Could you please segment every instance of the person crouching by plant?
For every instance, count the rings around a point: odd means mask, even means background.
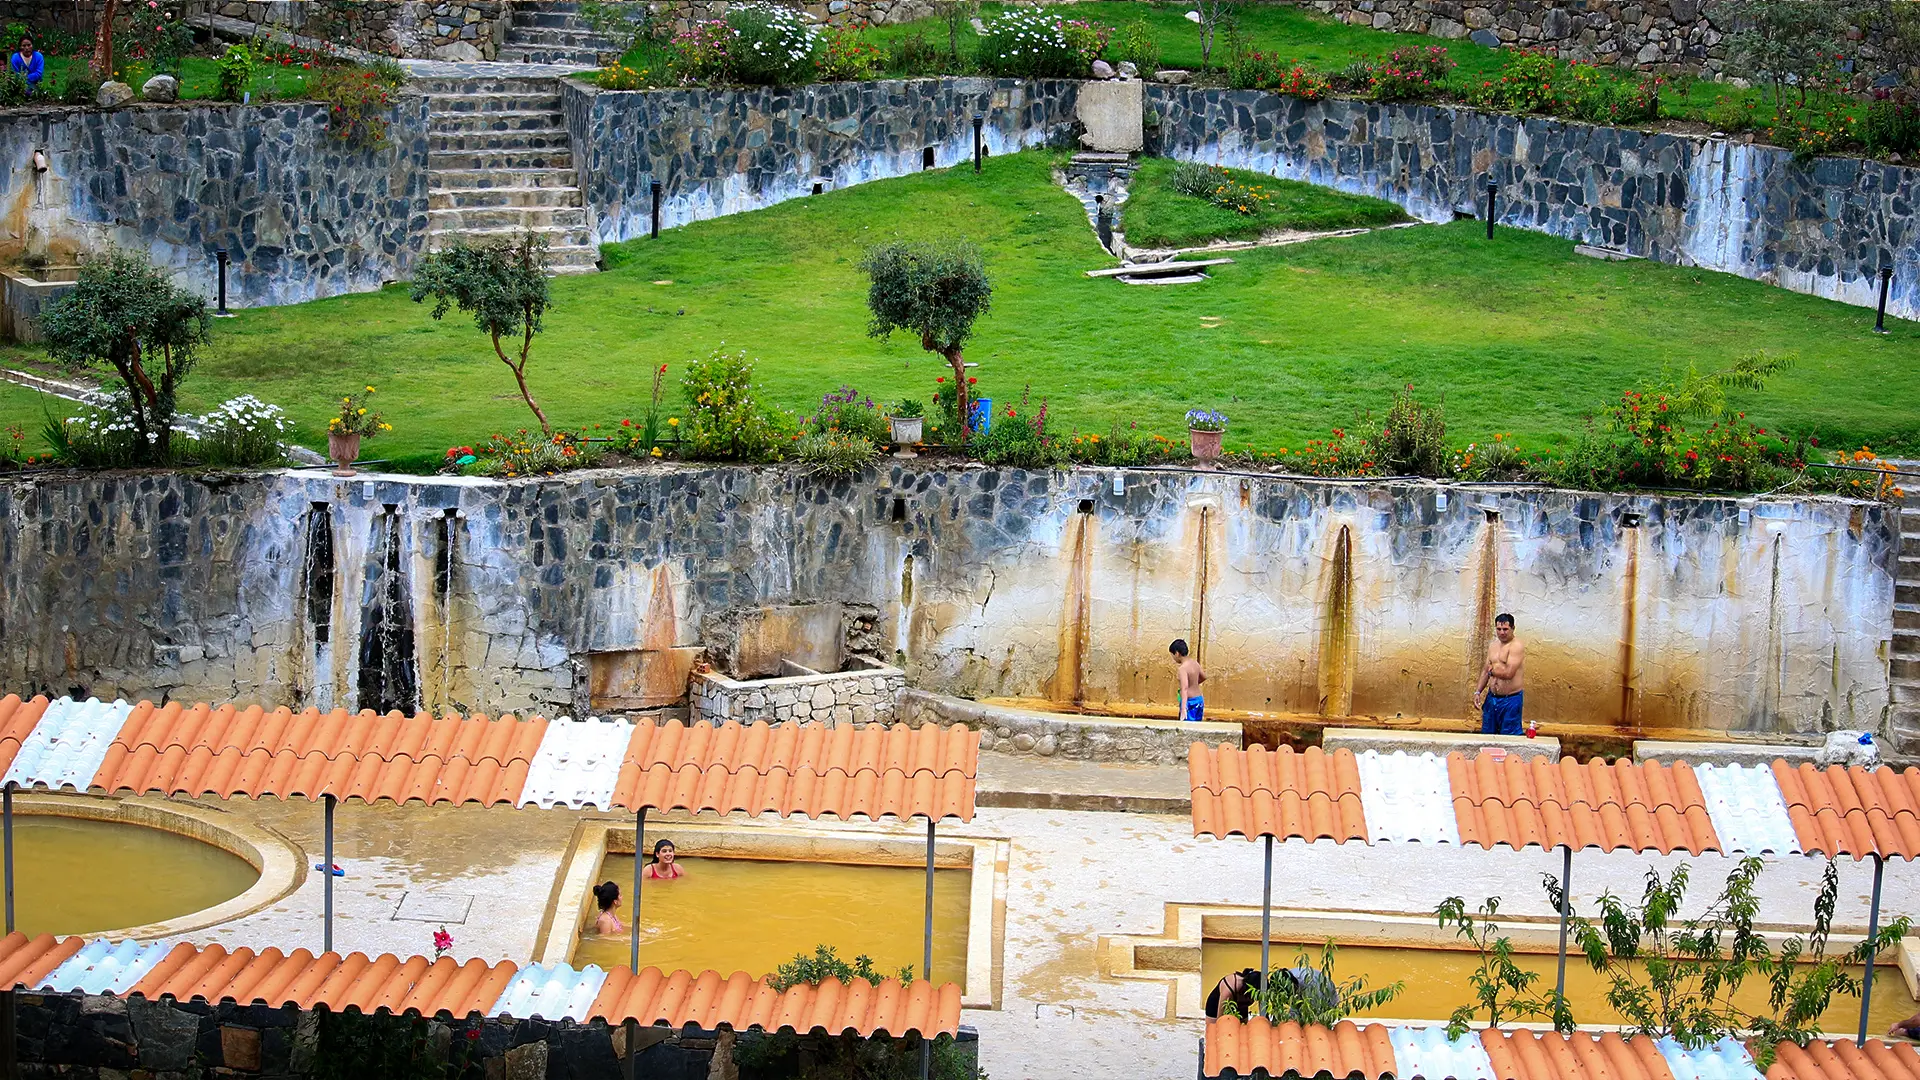
[[[24,36],[20,39],[16,52],[9,56],[9,70],[25,79],[28,96],[37,95],[40,91],[45,69],[45,59],[43,54],[37,51],[30,36]]]

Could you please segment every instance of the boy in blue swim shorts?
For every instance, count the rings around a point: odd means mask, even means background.
[[[1199,722],[1204,719],[1204,700],[1198,689],[1207,677],[1200,665],[1189,656],[1189,648],[1185,639],[1175,639],[1170,646],[1170,653],[1175,660],[1179,692],[1179,718],[1184,721]]]

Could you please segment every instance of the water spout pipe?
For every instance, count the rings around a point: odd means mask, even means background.
[[[1570,912],[1570,881],[1572,848],[1568,845],[1563,847],[1563,870],[1561,878],[1561,900],[1559,914],[1559,937],[1555,1002],[1556,1012],[1564,1008],[1568,935]]]
[[[44,173],[48,171],[49,167],[49,162],[43,149],[35,149],[32,160],[35,173]]]
[[[935,819],[929,814],[927,818],[927,852],[923,933],[923,975],[930,987],[932,984],[932,933],[933,923],[935,871]],[[922,1032],[920,1051],[920,1080],[928,1080],[931,1061],[931,1039],[927,1033]]]
[[[1265,847],[1262,916],[1260,990],[1266,990],[1270,978],[1271,969],[1270,960],[1271,889],[1273,860],[1273,836],[1269,833],[1265,838]],[[1255,1000],[1260,1001],[1263,1015],[1266,1011],[1265,999],[1263,995]]]
[[[1879,926],[1884,858],[1876,852],[1872,856],[1874,869],[1867,940],[1869,944],[1865,960],[1865,973],[1862,985],[1862,999],[1856,1047],[1863,1049],[1867,1038],[1874,977],[1874,968],[1877,951],[1876,945]]]
[[[336,800],[334,794],[323,795],[324,803],[324,838],[322,871],[324,898],[323,929],[323,953],[331,953],[333,949],[334,879],[334,831]]]
[[[1885,326],[1886,309],[1889,297],[1890,285],[1893,275],[1893,267],[1884,264],[1879,271],[1880,286],[1878,300],[1876,321],[1874,332],[1884,334],[1888,332]]]

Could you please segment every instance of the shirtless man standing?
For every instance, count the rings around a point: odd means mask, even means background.
[[[1524,735],[1522,721],[1524,645],[1514,634],[1515,626],[1513,615],[1502,613],[1495,620],[1496,641],[1488,647],[1487,661],[1473,697],[1473,703],[1482,713],[1482,734]]]
[[[1175,661],[1179,695],[1179,720],[1198,722],[1204,720],[1204,701],[1199,688],[1207,677],[1200,665],[1189,656],[1189,648],[1185,639],[1175,639],[1170,646],[1170,653]]]

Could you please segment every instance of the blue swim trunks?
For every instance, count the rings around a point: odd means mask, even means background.
[[[1505,695],[1489,694],[1483,701],[1481,734],[1519,736],[1524,734],[1522,719],[1523,691]]]
[[[1185,710],[1181,718],[1188,722],[1203,722],[1204,698],[1197,696],[1185,699]]]

